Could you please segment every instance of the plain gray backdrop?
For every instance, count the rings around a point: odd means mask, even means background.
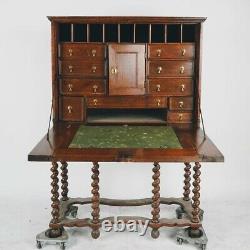
[[[108,15],[163,16],[204,16],[209,17],[204,24],[202,68],[202,107],[206,132],[224,154],[226,163],[208,163],[202,165],[202,174],[201,205],[205,212],[204,224],[209,240],[208,249],[238,249],[245,250],[250,249],[249,235],[250,227],[250,203],[249,199],[250,189],[249,181],[250,117],[250,83],[249,79],[250,65],[250,1],[246,0],[205,0],[153,0],[100,0],[82,1],[48,0],[37,1],[27,0],[20,1],[0,0],[0,77],[1,157],[0,200],[0,249],[35,249],[35,235],[47,228],[50,217],[50,163],[27,162],[27,154],[46,132],[49,116],[51,100],[50,25],[46,15]],[[100,190],[101,196],[115,198],[151,197],[151,164],[113,163],[103,163],[100,168],[101,185]],[[160,238],[156,240],[151,239],[149,231],[145,237],[140,237],[135,233],[102,233],[101,238],[95,241],[89,237],[90,229],[70,231],[72,237],[68,249],[133,249],[137,248],[152,249],[196,249],[188,245],[178,246],[174,239],[175,229],[162,229]],[[182,195],[183,169],[182,164],[162,164],[161,175],[161,196],[178,196]],[[90,163],[73,163],[69,167],[70,183],[70,196],[90,196]],[[120,209],[101,207],[101,214],[150,214],[150,207],[143,209]],[[85,215],[90,211],[86,208],[81,212]],[[162,212],[166,213],[167,207],[161,206]],[[49,246],[45,249],[58,249],[54,246]]]

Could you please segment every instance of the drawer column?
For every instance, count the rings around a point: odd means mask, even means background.
[[[153,185],[153,189],[152,191],[153,195],[152,200],[152,210],[151,212],[152,216],[151,223],[154,224],[152,227],[153,228],[151,234],[152,238],[154,238],[155,239],[159,237],[160,233],[157,227],[158,222],[159,224],[160,212],[160,166],[158,162],[154,162],[153,173],[153,177],[152,175],[153,180],[152,187]]]
[[[93,162],[92,173],[92,177],[91,175],[92,181],[92,185],[91,183],[92,189],[92,207],[92,214],[91,212],[92,218],[92,229],[91,236],[95,239],[96,239],[100,236],[100,232],[99,227],[100,229],[100,223],[99,219],[100,215],[100,209],[99,207],[100,203],[99,184],[99,165],[97,162]]]

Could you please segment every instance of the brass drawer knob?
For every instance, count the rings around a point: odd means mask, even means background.
[[[179,103],[179,107],[181,110],[184,106],[184,103],[185,102],[181,101]]]
[[[73,88],[73,84],[68,84],[68,91],[71,92],[72,92]]]
[[[184,56],[185,56],[186,53],[186,49],[182,48],[184,49],[181,49],[181,55]]]
[[[96,93],[98,88],[98,86],[97,85],[93,85],[93,93]]]
[[[117,75],[116,74],[118,73],[118,69],[116,67],[112,67],[111,70],[111,74]]]
[[[186,85],[182,84],[180,86],[180,91],[183,92],[185,91],[185,86]]]
[[[96,66],[92,66],[91,71],[92,69],[92,73],[96,73],[97,66],[96,68]]]
[[[156,52],[158,57],[162,56],[161,55],[162,50],[161,49],[157,49]]]
[[[93,99],[93,103],[96,107],[98,100],[97,99]]]
[[[159,92],[160,92],[160,88],[161,86],[162,85],[158,84],[156,86],[156,91]]]
[[[73,108],[70,104],[67,108],[69,114],[71,114],[73,110]]]
[[[178,118],[180,122],[181,121],[183,120],[183,114],[179,114]]]
[[[74,72],[73,71],[73,67],[74,66],[70,65],[68,67],[70,73]]]
[[[162,70],[162,68],[163,67],[159,66],[157,68],[157,74],[160,74]]]
[[[69,52],[69,56],[72,56],[73,55],[73,51],[74,50],[70,49],[67,51]]]
[[[97,53],[96,49],[92,49],[91,51],[92,57],[95,57],[96,55],[96,51]]]
[[[184,70],[185,70],[184,66],[181,66],[180,69],[180,74],[184,74]]]
[[[159,99],[157,99],[157,105],[158,107],[161,106],[161,100]]]

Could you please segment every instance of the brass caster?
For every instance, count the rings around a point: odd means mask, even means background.
[[[152,229],[151,233],[151,237],[155,239],[157,239],[159,237],[160,233],[158,229]]]
[[[61,250],[65,250],[66,248],[66,247],[65,243],[60,243],[60,248]]]
[[[98,229],[96,230],[92,230],[91,235],[93,239],[97,239],[100,235],[100,230]]]
[[[177,243],[180,245],[182,245],[183,241],[183,239],[181,238],[177,238]]]
[[[206,250],[206,244],[201,244],[201,250]]]
[[[42,243],[41,242],[37,240],[36,245],[37,248],[40,249],[42,248]]]

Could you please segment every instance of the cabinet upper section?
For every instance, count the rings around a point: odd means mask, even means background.
[[[52,23],[56,23],[59,25],[58,34],[58,42],[98,42],[105,43],[109,42],[120,43],[181,43],[195,42],[197,31],[197,24],[199,24],[205,20],[205,18],[199,17],[198,18],[192,17],[183,17],[179,18],[175,17],[49,17]]]

